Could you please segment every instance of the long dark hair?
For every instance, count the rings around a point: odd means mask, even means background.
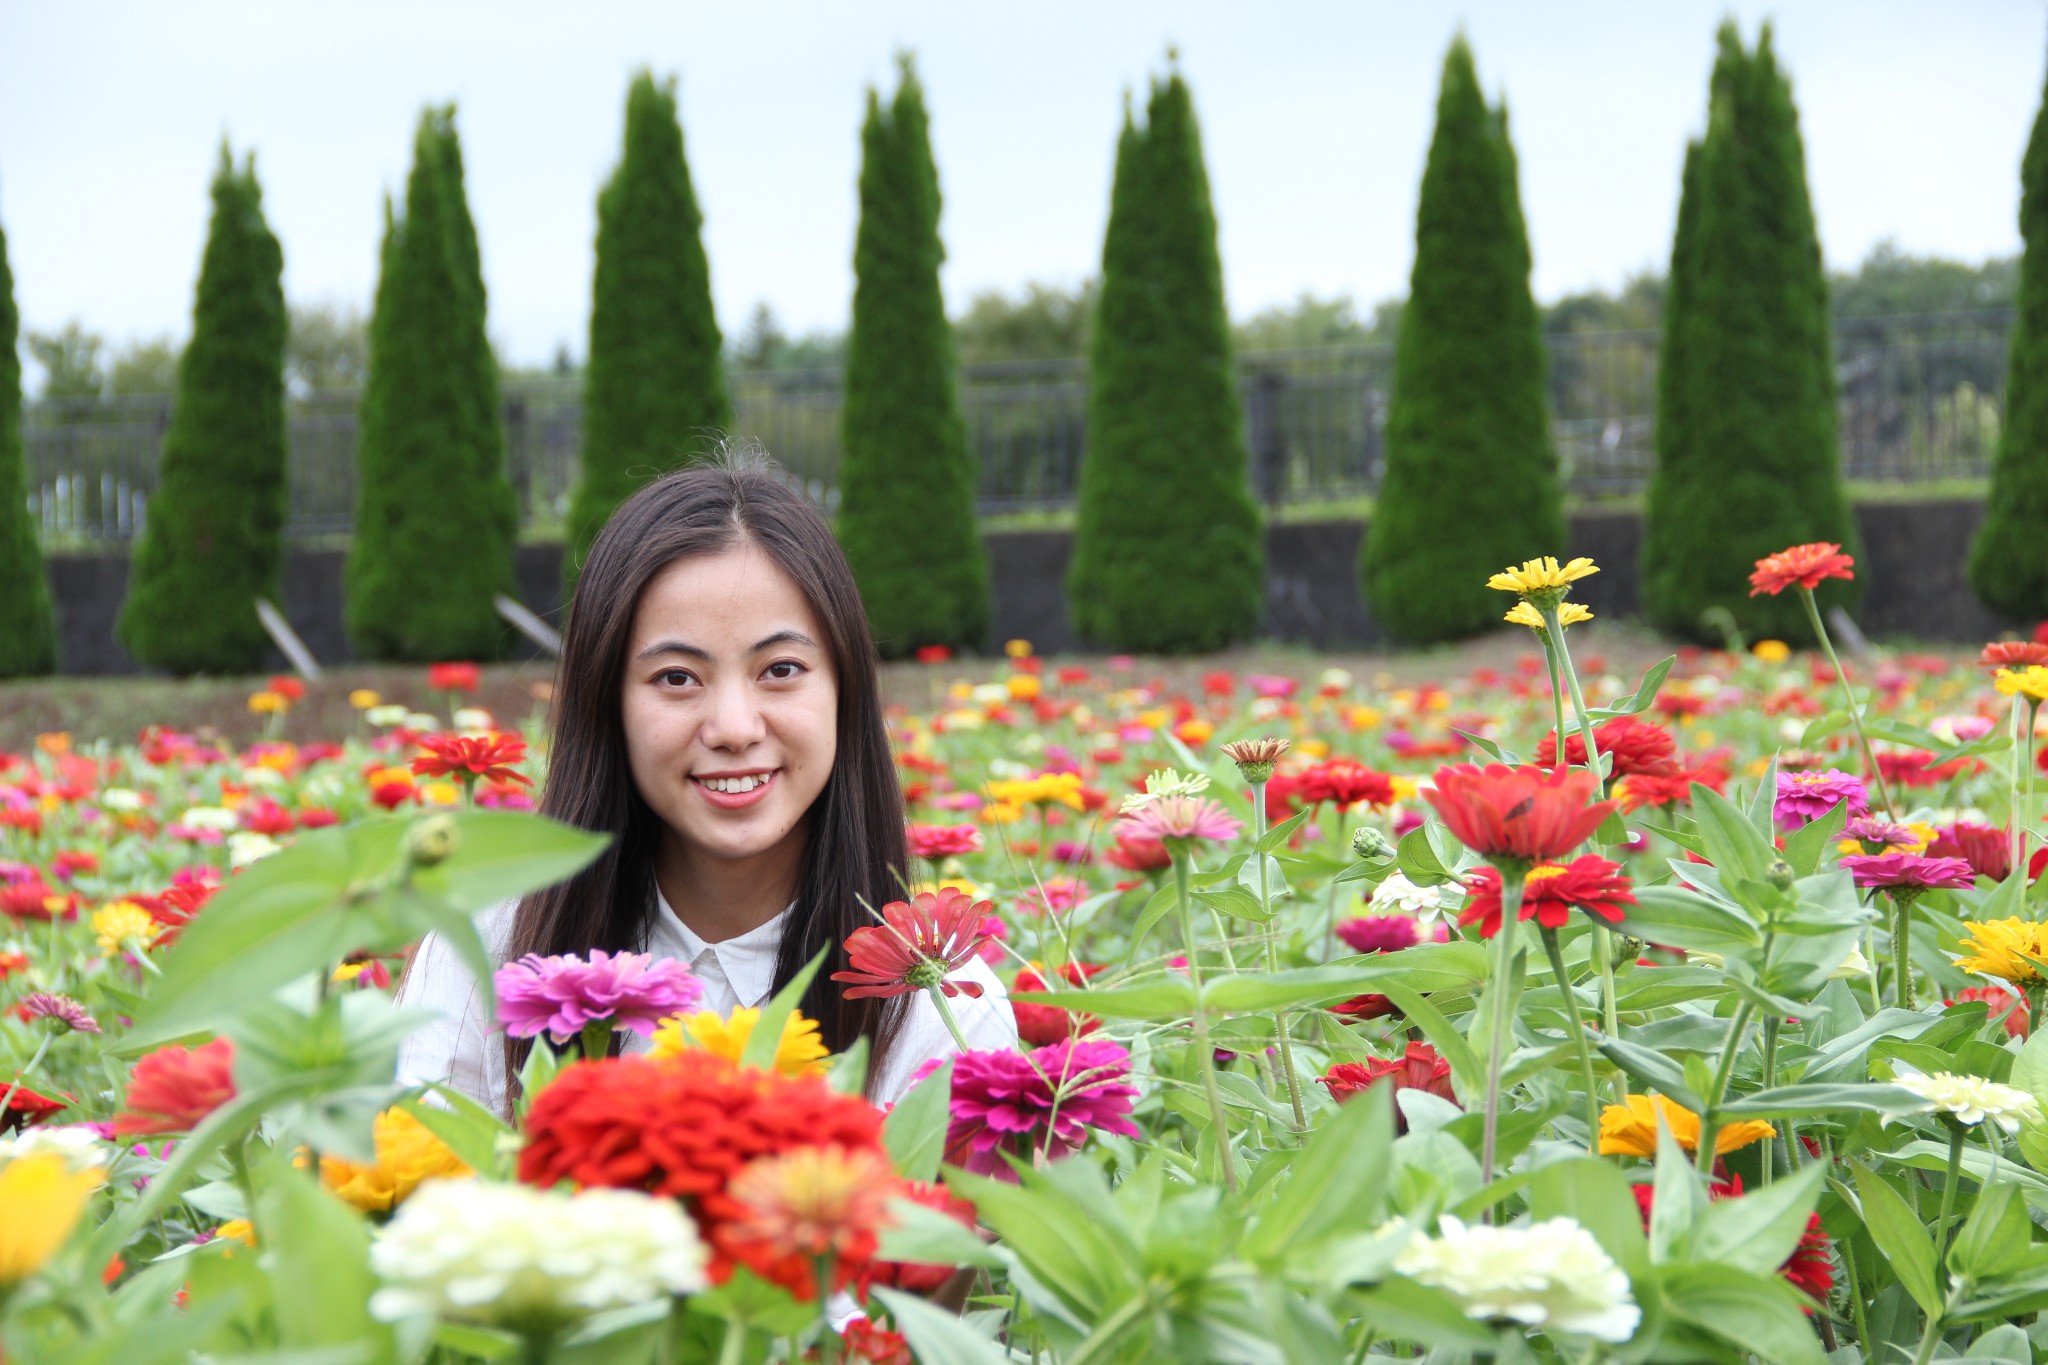
[[[853,574],[828,524],[800,492],[780,479],[763,459],[689,466],[641,488],[619,507],[588,551],[569,612],[554,697],[553,740],[539,811],[564,823],[613,836],[608,849],[579,875],[521,899],[506,955],[645,951],[655,906],[654,857],[662,825],[638,792],[629,767],[621,715],[622,676],[635,612],[646,585],[671,562],[752,543],[797,585],[824,631],[838,682],[837,759],[810,812],[795,904],[780,945],[774,980],[779,991],[823,947],[831,951],[800,1002],[832,1050],[839,1052],[864,1035],[870,1042],[869,1084],[880,1074],[901,1028],[904,998],[847,1000],[829,973],[845,967],[844,939],[870,919],[865,909],[899,898],[907,856],[904,810],[881,709],[874,644]],[[508,1107],[531,1042],[506,1038]]]

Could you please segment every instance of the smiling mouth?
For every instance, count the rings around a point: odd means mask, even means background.
[[[759,772],[721,776],[701,777],[692,775],[690,779],[714,804],[725,806],[749,804],[751,799],[759,797],[772,783],[779,769]]]

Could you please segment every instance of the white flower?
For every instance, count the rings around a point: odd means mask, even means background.
[[[1785,744],[1797,744],[1803,736],[1808,723],[1806,720],[1796,717],[1783,717],[1778,724],[1777,731],[1780,741]]]
[[[438,718],[430,714],[421,712],[408,712],[403,719],[404,726],[411,730],[424,733],[436,732],[441,728]]]
[[[1965,1126],[1977,1126],[1989,1118],[2009,1133],[2017,1133],[2023,1121],[2041,1122],[2043,1115],[2038,1102],[2029,1092],[1974,1076],[1943,1072],[1927,1075],[1907,1066],[1899,1065],[1893,1083],[1928,1101],[1931,1109]]]
[[[1192,796],[1207,790],[1210,780],[1206,774],[1182,774],[1170,768],[1155,771],[1145,776],[1145,792],[1125,797],[1120,808],[1122,814],[1131,814],[1160,799]]]
[[[364,713],[365,720],[370,724],[382,728],[396,725],[404,721],[409,713],[409,708],[401,704],[385,704],[368,708]]]
[[[519,1185],[472,1180],[427,1181],[407,1200],[371,1247],[371,1264],[386,1284],[371,1297],[371,1312],[386,1321],[423,1314],[532,1332],[548,1331],[589,1314],[704,1289],[706,1253],[690,1219],[675,1202],[628,1190],[593,1189],[568,1197]]]
[[[970,692],[970,699],[980,705],[998,705],[1007,703],[1010,699],[1008,688],[1002,683],[990,683],[976,686]]]
[[[1445,903],[1446,895],[1457,896],[1456,888],[1449,886],[1423,887],[1415,884],[1396,870],[1382,881],[1371,897],[1370,903],[1375,909],[1411,915],[1425,926],[1445,915],[1450,908]]]
[[[246,866],[279,851],[282,846],[267,835],[250,831],[239,831],[228,836],[227,843],[231,865],[237,868]]]
[[[1253,699],[1248,709],[1248,716],[1255,722],[1266,722],[1284,713],[1286,704],[1282,699],[1269,697],[1258,697]]]
[[[141,793],[128,788],[106,788],[100,792],[97,799],[99,804],[104,810],[127,813],[141,810],[145,803]]]
[[[1627,1341],[1641,1319],[1626,1275],[1579,1222],[1564,1216],[1518,1227],[1467,1226],[1454,1217],[1444,1216],[1439,1236],[1414,1239],[1395,1259],[1395,1269],[1420,1282],[1444,1290],[1461,1301],[1468,1317],[1484,1320],[1505,1320],[1547,1331],[1572,1333],[1610,1342]]]
[[[220,807],[193,807],[187,809],[176,823],[195,829],[208,829],[226,832],[238,828],[240,821],[235,811]]]
[[[281,789],[286,783],[285,775],[274,769],[260,766],[244,767],[241,773],[242,785],[253,788]]]
[[[1320,687],[1348,690],[1354,682],[1354,676],[1347,670],[1336,667],[1322,669],[1318,679]]]
[[[495,729],[495,722],[491,713],[486,709],[474,707],[456,709],[451,718],[452,724],[458,731],[487,734]]]
[[[104,1166],[112,1154],[110,1147],[90,1128],[80,1125],[29,1127],[15,1136],[0,1140],[0,1168],[14,1160],[31,1156],[54,1155],[63,1158],[68,1169],[74,1172]]]

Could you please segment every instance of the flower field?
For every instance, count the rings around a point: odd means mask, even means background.
[[[1570,589],[1593,565],[1536,560],[1493,580],[1529,647],[1515,663],[1396,688],[1337,670],[1159,684],[1129,660],[1044,661],[1016,641],[996,682],[964,684],[934,655],[930,707],[890,708],[914,861],[904,895],[758,1010],[710,1014],[686,965],[626,955],[492,962],[472,917],[580,869],[602,840],[531,813],[547,762],[543,729],[473,708],[474,669],[439,665],[329,734],[301,730],[290,678],[257,692],[269,736],[239,749],[149,725],[122,745],[49,736],[0,760],[0,1350],[5,1362],[924,1362],[1357,1361],[1386,1358],[1791,1362],[2042,1358],[2048,1302],[2048,1046],[2028,1034],[2043,1001],[2041,703],[2048,698],[2048,643],[1989,642],[1980,657],[1799,652],[1766,640],[1742,655],[1689,649],[1628,677],[1580,646]],[[1007,984],[1022,1044],[938,1064],[886,1111],[864,1099],[865,1047],[830,1056],[794,1004],[815,971],[883,998],[927,991],[950,1022],[978,956]],[[499,1026],[534,1042],[511,1114],[392,1080],[399,1042],[424,1019],[394,998],[411,945],[439,932],[493,989]],[[1798,597],[1854,568],[1830,545],[1762,560],[1756,590]]]

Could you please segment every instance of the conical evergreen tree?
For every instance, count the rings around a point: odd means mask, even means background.
[[[837,532],[858,581],[878,645],[896,657],[923,645],[979,646],[989,626],[989,574],[975,513],[979,469],[968,445],[956,387],[954,343],[938,278],[943,249],[938,231],[940,195],[921,87],[906,57],[896,95],[887,110],[870,89],[860,179],[861,214],[855,249],[856,285],[847,363]]]
[[[2044,98],[2023,159],[2020,227],[2025,247],[2020,266],[2016,313],[2009,341],[2006,413],[1984,519],[1971,550],[1967,573],[1977,596],[1989,610],[2018,622],[2048,618],[2048,96]]]
[[[1544,350],[1529,281],[1531,261],[1504,110],[1487,107],[1468,45],[1459,36],[1445,58],[1435,130],[1420,191],[1411,293],[1398,332],[1383,485],[1361,549],[1361,586],[1376,621],[1401,640],[1431,642],[1466,637],[1498,626],[1508,602],[1485,582],[1504,567],[1564,549],[1562,508],[1546,403]]]
[[[419,661],[496,656],[506,636],[491,599],[511,584],[516,507],[505,473],[495,367],[484,331],[484,298],[474,234],[461,193],[461,168],[450,109],[428,110],[421,119],[402,219],[387,206],[387,227],[370,337],[370,365],[361,405],[356,529],[345,572],[345,621],[355,649],[366,658]]]
[[[53,673],[57,664],[57,636],[51,597],[35,524],[27,508],[25,460],[21,421],[21,370],[18,349],[18,313],[15,305],[4,231],[0,231],[0,678]]]
[[[623,156],[599,197],[595,276],[583,415],[582,473],[571,507],[565,573],[572,586],[585,552],[616,507],[642,483],[684,461],[693,441],[728,428],[733,421],[701,232],[702,220],[686,161],[673,79],[660,82],[643,71],[632,82],[627,98]]]
[[[1745,52],[1734,24],[1721,28],[1706,137],[1690,156],[1667,297],[1666,354],[1659,367],[1659,458],[1647,504],[1642,565],[1643,609],[1652,623],[1679,634],[1709,637],[1730,618],[1747,634],[1803,641],[1812,637],[1798,594],[1751,598],[1747,581],[1757,559],[1792,545],[1827,540],[1854,549],[1855,525],[1841,477],[1826,282],[1804,170],[1803,150],[1789,81],[1777,65],[1767,24],[1753,52]],[[1822,606],[1854,604],[1859,585],[1837,581],[1822,589]]]
[[[1217,649],[1254,633],[1260,625],[1264,592],[1264,551],[1260,514],[1249,489],[1246,448],[1208,183],[1191,95],[1176,70],[1153,84],[1143,127],[1127,112],[1120,139],[1103,258],[1102,286],[1089,351],[1088,445],[1081,472],[1073,552],[1066,583],[1071,620],[1082,636],[1111,648],[1175,653]]]
[[[287,326],[280,245],[265,223],[252,157],[238,170],[225,146],[212,190],[214,213],[198,282],[192,339],[180,359],[176,403],[116,633],[136,660],[181,674],[254,672],[271,646],[255,612],[255,599],[279,597],[288,499],[288,454],[284,408],[284,367]]]

